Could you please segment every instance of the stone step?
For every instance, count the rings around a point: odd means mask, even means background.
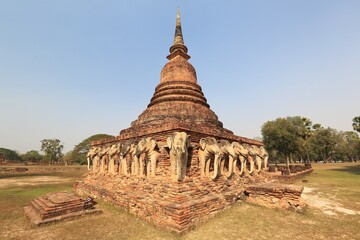
[[[71,201],[69,203],[65,202],[59,206],[58,206],[47,199],[40,197],[39,198],[35,198],[32,202],[31,200],[31,205],[34,209],[41,217],[43,219],[60,215],[72,212],[80,211],[84,209],[84,208],[88,209],[92,209],[93,207],[91,203],[87,203],[85,206],[83,200]]]

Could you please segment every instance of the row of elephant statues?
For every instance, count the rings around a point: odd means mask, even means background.
[[[242,144],[238,142],[230,142],[226,140],[217,140],[212,137],[200,138],[199,145],[198,154],[200,173],[201,177],[208,177],[214,180],[220,176],[223,175],[229,178],[234,174],[241,175],[245,173],[249,174],[267,169],[268,163],[268,154],[263,146],[258,147],[254,145]],[[103,173],[108,172],[112,174],[118,174],[127,176],[134,175],[145,177],[151,177],[155,176],[155,172],[160,152],[160,148],[155,140],[151,137],[146,137],[137,142],[117,143],[110,146],[94,146],[87,152],[88,169],[98,173]],[[187,163],[189,159],[190,135],[184,132],[176,132],[167,138],[167,143],[163,147],[169,149],[171,174],[172,178],[181,181],[185,178]],[[92,162],[92,170],[90,167],[90,162]]]

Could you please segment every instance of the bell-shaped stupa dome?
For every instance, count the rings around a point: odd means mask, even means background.
[[[187,130],[201,131],[216,134],[232,134],[232,132],[224,128],[217,116],[210,108],[200,86],[198,85],[195,69],[188,61],[191,57],[187,54],[188,50],[184,43],[181,26],[180,15],[180,11],[178,10],[176,21],[176,26],[174,42],[170,49],[170,54],[166,57],[170,60],[163,68],[160,75],[160,81],[150,102],[147,109],[138,117],[138,119],[132,122],[131,127],[120,132],[120,135],[139,136],[146,134],[163,131],[165,126],[185,126]]]

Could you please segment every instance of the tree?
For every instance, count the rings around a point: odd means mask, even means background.
[[[22,155],[21,157],[24,161],[39,162],[43,159],[43,155],[41,155],[38,151],[34,150],[30,150],[32,151],[29,151]]]
[[[322,161],[327,162],[331,161],[335,154],[337,145],[340,141],[339,135],[338,135],[336,130],[331,128],[318,128],[314,133],[309,139],[309,142],[310,150],[316,161]]]
[[[63,146],[60,141],[59,139],[43,139],[41,142],[41,152],[42,150],[45,154],[45,161],[49,163],[50,164],[55,163],[59,163],[62,158],[63,154],[62,155]]]
[[[355,131],[360,132],[360,116],[355,117],[353,118],[353,122],[352,124],[353,128]]]
[[[302,129],[300,128],[298,123],[303,126],[303,122],[300,117],[289,117],[287,118],[278,118],[273,121],[269,121],[264,124],[261,131],[263,136],[263,141],[267,150],[271,153],[276,153],[275,159],[278,157],[283,157],[287,159],[292,159],[292,155],[300,151],[303,144],[302,142],[301,133]]]
[[[19,156],[17,152],[9,149],[4,148],[0,148],[0,155],[1,155],[3,159],[10,161],[20,161],[22,160],[20,156]]]
[[[83,141],[76,145],[75,146],[71,153],[68,154],[70,155],[68,161],[72,162],[70,163],[85,164],[86,162],[86,154],[90,148],[91,146],[91,142],[94,141],[98,141],[107,138],[115,137],[110,135],[104,134],[97,134],[92,136],[91,136]]]

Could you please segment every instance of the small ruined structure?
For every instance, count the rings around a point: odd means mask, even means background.
[[[245,195],[247,195],[247,202],[253,203],[259,205],[272,208],[286,209],[295,210],[301,210],[305,205],[304,201],[301,199],[301,195],[304,188],[303,186],[287,185],[283,184],[267,183],[257,183],[248,187],[245,191]]]
[[[43,224],[55,222],[70,218],[72,218],[90,214],[97,214],[103,212],[94,207],[94,202],[91,200],[87,201],[82,199],[78,197],[73,193],[65,192],[61,192],[57,193],[52,193],[47,195],[43,197],[39,197],[32,200],[29,206],[25,206],[24,209],[25,214],[30,220],[32,224],[38,226]]]
[[[198,83],[195,69],[189,62],[188,50],[184,43],[180,19],[180,11],[177,12],[176,25],[174,42],[167,57],[169,61],[161,70],[160,81],[146,110],[133,122],[129,128],[122,130],[118,136],[92,143],[92,147],[88,153],[89,172],[83,181],[77,182],[73,189],[79,194],[90,194],[126,208],[131,212],[155,224],[177,232],[183,232],[237,201],[249,184],[263,181],[267,165],[268,155],[261,142],[234,135],[233,132],[223,127],[217,116],[211,109]]]

